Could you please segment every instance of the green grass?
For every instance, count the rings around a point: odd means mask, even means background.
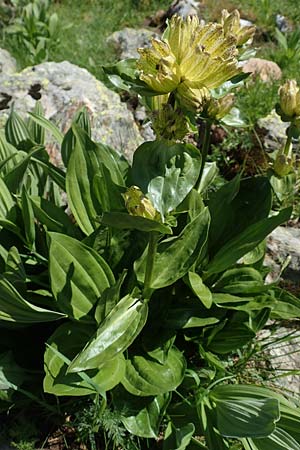
[[[60,37],[59,35],[60,42],[55,48],[50,51],[49,60],[56,61],[60,61],[67,60],[82,67],[86,68],[98,77],[101,75],[101,66],[108,63],[112,62],[115,58],[111,48],[107,46],[106,39],[112,32],[119,30],[125,27],[142,27],[146,17],[152,15],[157,11],[168,7],[170,3],[169,0],[90,0],[84,1],[80,0],[63,0],[52,3],[51,12],[57,12],[61,27]],[[16,58],[21,69],[27,65],[26,55],[23,50],[19,48],[15,39],[8,36],[5,40],[0,41],[0,46],[7,48]]]

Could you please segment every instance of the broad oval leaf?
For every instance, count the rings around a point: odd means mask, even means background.
[[[58,307],[72,319],[90,322],[94,319],[88,316],[104,290],[115,283],[114,277],[112,271],[102,257],[94,250],[74,238],[58,233],[49,233],[50,239],[50,245],[49,260],[51,284],[53,293],[57,301]]]
[[[107,316],[100,326],[95,334],[80,353],[74,358],[69,367],[68,372],[76,372],[99,367],[103,364],[128,348],[140,332],[146,322],[148,309],[147,303],[136,296],[128,294],[120,300]]]
[[[255,248],[260,242],[264,240],[269,233],[278,226],[289,219],[293,208],[285,208],[276,215],[268,218],[263,219],[249,226],[241,233],[230,240],[218,251],[209,264],[206,270],[206,276],[224,271],[238,261],[243,256]]]
[[[55,395],[66,395],[77,396],[88,395],[94,393],[93,387],[76,373],[67,373],[68,366],[52,348],[57,350],[69,359],[71,359],[79,352],[89,339],[92,331],[91,327],[81,324],[69,322],[60,326],[50,338],[48,341],[49,347],[46,349],[44,357],[44,366],[45,370],[44,387],[45,392],[51,393]],[[125,372],[125,360],[123,354],[119,354],[114,358],[110,360],[99,369],[88,370],[86,373],[93,382],[98,385],[100,390],[104,392],[113,388],[119,383]]]
[[[172,284],[185,275],[197,259],[207,240],[210,219],[209,210],[206,208],[191,221],[182,231],[179,236],[162,241],[157,248],[157,252],[155,256],[151,287],[155,289],[161,288]],[[145,275],[147,248],[141,258],[135,262],[135,270],[137,277],[140,282],[144,281]]]
[[[137,436],[147,438],[157,438],[159,433],[160,424],[167,406],[170,400],[170,394],[167,393],[153,397],[143,397],[143,398],[131,395],[124,389],[120,385],[113,393],[113,402],[117,409],[123,413],[121,419],[127,431]]]
[[[173,423],[170,421],[165,432],[163,444],[163,450],[185,450],[188,446],[195,431],[195,427],[193,423],[188,423],[184,426],[180,428],[177,428],[171,424]]]
[[[255,386],[245,386],[248,388],[245,390],[243,385],[223,385],[215,388],[211,391],[210,396],[214,403],[217,415],[217,422],[219,431],[223,436],[240,438],[251,437],[261,438],[269,436],[275,429],[275,423],[280,419],[279,404],[277,398],[267,397],[262,397],[260,389]]]
[[[132,176],[134,184],[140,187],[142,191],[148,194],[156,209],[160,212],[163,218],[169,212],[175,209],[184,199],[192,189],[197,181],[199,175],[201,164],[201,156],[199,150],[195,147],[189,144],[169,144],[165,141],[156,141],[143,143],[136,151],[133,157]]]
[[[181,383],[184,377],[186,366],[185,358],[179,350],[174,347],[169,351],[164,363],[162,364],[145,355],[135,355],[126,361],[126,370],[125,375],[121,382],[127,391],[136,396],[151,396],[160,395],[175,390]]]

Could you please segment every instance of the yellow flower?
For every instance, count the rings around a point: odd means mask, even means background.
[[[165,94],[173,92],[177,100],[184,105],[200,112],[209,95],[209,89],[216,88],[242,71],[237,66],[236,38],[231,35],[225,36],[222,24],[209,23],[204,26],[200,24],[198,17],[194,16],[183,19],[178,16],[172,16],[163,40],[153,39],[151,48],[139,49],[140,57],[138,64],[141,79],[159,94]]]
[[[138,216],[154,220],[158,219],[159,213],[155,209],[151,202],[142,192],[139,187],[135,186],[130,186],[124,194],[122,194],[125,201],[125,205],[127,210],[129,214],[134,216]]]
[[[300,115],[300,90],[297,84],[296,80],[288,80],[284,85],[280,87],[279,91],[280,101],[280,111],[285,118],[286,119],[290,118],[291,119]]]
[[[232,35],[236,36],[237,42],[237,46],[239,47],[252,39],[255,33],[255,26],[241,26],[240,21],[240,15],[238,10],[234,10],[234,11],[230,13],[226,10],[222,10],[221,24],[223,27],[225,36]]]

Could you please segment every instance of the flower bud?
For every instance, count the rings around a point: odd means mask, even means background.
[[[184,115],[180,109],[174,110],[170,104],[165,104],[161,109],[153,113],[152,127],[157,137],[171,141],[181,140],[185,137],[189,130],[188,123]]]
[[[276,174],[282,177],[286,176],[287,175],[294,170],[295,158],[292,152],[292,144],[290,144],[290,145],[287,152],[281,150],[278,152],[273,165],[273,168]]]
[[[234,104],[234,94],[230,93],[219,99],[216,99],[212,98],[208,103],[208,105],[206,111],[209,118],[219,120],[221,119],[229,113],[232,108]]]
[[[300,115],[300,95],[296,80],[289,80],[281,86],[279,90],[281,115],[283,115],[287,118],[291,119],[296,116]]]
[[[189,83],[186,81],[181,83],[177,89],[175,95],[181,106],[187,109],[196,113],[200,113],[203,109],[210,97],[210,92],[206,87],[196,88],[191,87]]]
[[[149,219],[156,220],[159,213],[155,209],[151,202],[142,192],[139,187],[135,186],[130,186],[124,194],[122,194],[125,201],[125,205],[130,215],[143,217]]]

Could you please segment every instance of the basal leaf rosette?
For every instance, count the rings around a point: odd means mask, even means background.
[[[237,56],[238,52],[236,48],[237,40],[235,36],[230,34],[225,35],[222,24],[210,23],[204,25],[200,24],[198,17],[194,16],[184,19],[178,16],[173,16],[170,22],[162,40],[153,39],[150,48],[139,49],[140,57],[138,64],[141,79],[154,91],[158,94],[167,94],[174,93],[176,100],[183,106],[192,111],[201,112],[205,103],[210,97],[210,90],[218,87],[228,80],[239,74],[241,70],[238,66]]]

